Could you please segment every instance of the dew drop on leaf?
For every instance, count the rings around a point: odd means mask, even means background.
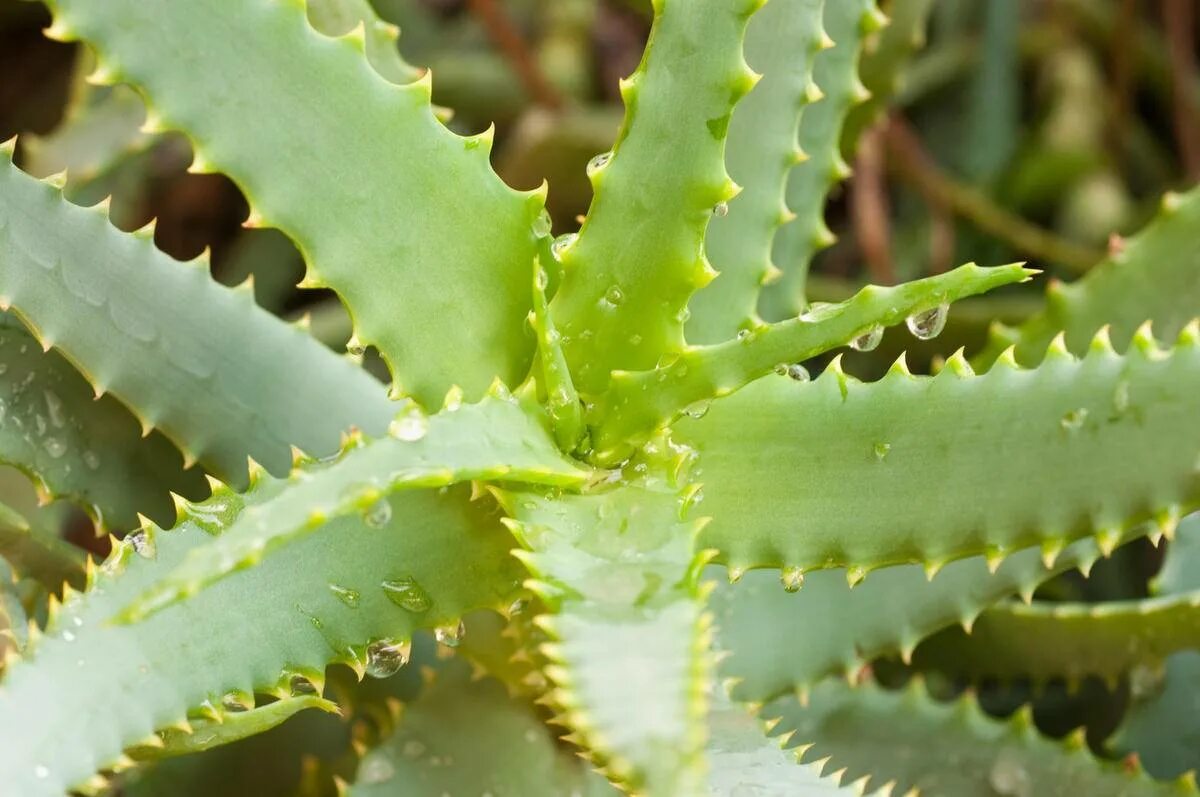
[[[245,698],[241,693],[235,692],[230,692],[223,696],[221,702],[222,708],[226,711],[235,713],[247,711],[252,707],[245,702]]]
[[[57,459],[63,456],[67,449],[66,443],[57,438],[51,437],[46,439],[43,445],[48,454],[53,458]]]
[[[707,414],[712,402],[709,400],[703,400],[693,403],[684,409],[684,414],[691,418],[696,419],[702,418]]]
[[[712,212],[715,217],[723,217],[727,216],[729,211],[728,204],[725,202],[719,202],[713,207]]]
[[[587,173],[590,177],[608,164],[612,157],[612,152],[605,152],[597,155],[592,158],[587,165]]]
[[[386,596],[391,602],[407,611],[417,613],[427,611],[433,603],[428,594],[414,578],[402,578],[382,581],[381,586]]]
[[[292,674],[289,680],[289,687],[290,691],[293,696],[312,694],[316,694],[317,689],[311,680],[301,674]]]
[[[621,288],[617,284],[609,287],[605,294],[605,301],[614,306],[619,305],[624,301],[624,294]]]
[[[802,365],[797,363],[793,364],[781,364],[775,367],[775,373],[783,376],[787,376],[793,380],[799,382],[810,382],[811,376],[806,368]]]
[[[876,442],[873,449],[875,458],[881,462],[886,459],[891,449],[891,445],[886,442]]]
[[[99,468],[100,462],[98,455],[94,451],[86,450],[82,456],[85,463],[90,470],[95,470]]]
[[[1011,750],[1004,750],[998,756],[989,773],[989,783],[997,795],[1003,795],[1007,797],[1033,797],[1033,784],[1029,774],[1023,766],[1017,753]]]
[[[399,642],[389,639],[381,639],[373,642],[368,646],[367,651],[366,673],[375,678],[385,678],[395,674],[409,661],[411,650],[411,642]]]
[[[541,237],[549,235],[552,228],[552,220],[547,210],[542,209],[533,224],[533,231],[536,236]]]
[[[867,352],[871,351],[877,348],[882,339],[883,333],[883,327],[878,325],[873,326],[850,342],[850,347],[858,351]]]
[[[391,780],[395,773],[394,767],[382,753],[367,757],[362,763],[357,774],[356,782],[364,784],[380,784]]]
[[[1069,432],[1075,432],[1082,428],[1088,417],[1088,411],[1085,407],[1067,413],[1060,419],[1060,423],[1063,429]]]
[[[575,243],[578,238],[578,233],[567,233],[556,238],[551,245],[551,249],[552,253],[556,259],[561,259],[565,252]]]
[[[944,330],[949,310],[949,304],[941,304],[934,308],[912,314],[907,317],[905,322],[908,329],[913,336],[920,340],[929,340],[938,336]]]
[[[458,623],[439,627],[435,629],[435,638],[438,643],[450,647],[457,647],[465,634],[465,626],[461,619]]]
[[[783,587],[786,592],[793,593],[797,592],[802,587],[804,580],[804,574],[801,568],[794,566],[784,568],[781,572],[780,580]]]
[[[363,515],[363,520],[366,525],[372,528],[380,528],[384,526],[391,520],[392,514],[392,509],[390,504],[386,498],[380,498],[365,511]]]
[[[144,530],[140,529],[131,533],[125,537],[125,543],[136,553],[143,558],[153,559],[157,553],[153,542]]]
[[[358,591],[333,583],[328,584],[330,590],[342,603],[351,608],[357,608],[360,601],[360,594]]]
[[[410,404],[407,408],[398,413],[388,427],[389,436],[407,442],[415,442],[421,440],[426,434],[428,430],[428,418],[420,408],[414,404]]]
[[[405,757],[411,759],[417,759],[424,755],[426,751],[425,745],[417,739],[412,739],[405,742],[401,751]]]

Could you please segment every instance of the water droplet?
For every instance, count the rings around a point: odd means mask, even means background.
[[[380,498],[365,511],[363,515],[363,520],[366,525],[372,528],[380,528],[386,525],[390,522],[392,515],[392,509],[390,504],[386,498]]]
[[[385,594],[390,601],[407,611],[417,613],[427,611],[433,603],[428,594],[414,578],[408,578],[381,581],[381,586]]]
[[[94,451],[86,450],[83,454],[83,459],[88,468],[95,470],[99,468],[100,462],[98,455]]]
[[[785,591],[791,593],[797,592],[802,587],[804,580],[804,574],[801,568],[793,566],[791,567],[785,567],[781,572],[780,580]]]
[[[43,394],[47,407],[51,423],[57,428],[62,428],[65,423],[65,418],[63,414],[63,408],[61,399],[52,391],[46,389]]]
[[[365,758],[360,767],[356,781],[365,784],[376,784],[388,782],[395,774],[395,768],[387,759],[384,754],[380,753]]]
[[[993,790],[998,794],[1007,797],[1032,797],[1033,791],[1033,786],[1029,773],[1024,769],[1018,753],[1011,750],[1003,750],[997,758],[989,774],[989,782]]]
[[[414,442],[424,438],[428,430],[428,418],[416,404],[410,404],[405,409],[398,413],[388,427],[388,431],[391,436],[397,439],[408,442]]]
[[[712,212],[715,217],[723,217],[727,216],[729,211],[728,204],[725,202],[719,202],[713,207]]]
[[[124,541],[133,551],[143,558],[150,559],[155,558],[156,552],[154,542],[144,530],[139,529],[126,536]]]
[[[438,643],[450,647],[457,647],[465,634],[465,624],[460,620],[457,624],[442,626],[435,629],[435,638]]]
[[[623,302],[624,298],[623,292],[619,286],[613,285],[605,292],[605,301],[614,306],[619,305]]]
[[[690,405],[684,409],[684,414],[693,419],[699,419],[704,417],[707,413],[711,405],[711,400],[701,400]]]
[[[943,303],[934,308],[915,313],[907,317],[905,322],[908,329],[913,336],[921,340],[929,340],[938,336],[944,330],[949,310],[949,304]]]
[[[511,603],[508,610],[509,617],[520,615],[528,608],[529,602],[526,598],[518,598]]]
[[[385,678],[395,674],[408,662],[411,654],[411,642],[398,642],[388,639],[380,639],[370,644],[367,649],[367,656],[366,673],[375,678]]]
[[[1082,428],[1085,423],[1088,416],[1088,411],[1085,407],[1067,413],[1060,419],[1060,423],[1063,429],[1069,432],[1075,432]]]
[[[236,713],[246,711],[253,707],[253,702],[252,697],[248,703],[244,693],[236,692],[229,692],[222,697],[221,704],[226,711]]]
[[[597,171],[604,168],[610,161],[612,157],[612,152],[605,152],[597,155],[591,159],[587,165],[587,174],[590,176],[594,175]]]
[[[552,228],[552,221],[548,211],[543,208],[534,221],[533,226],[533,231],[536,236],[541,237],[549,235]]]
[[[539,266],[535,270],[535,287],[540,292],[544,292],[548,286],[549,282],[549,278],[545,269]]]
[[[551,245],[551,249],[552,253],[556,259],[561,259],[565,252],[578,240],[578,233],[567,233],[556,238]]]
[[[348,354],[355,356],[360,356],[364,354],[366,349],[365,345],[355,336],[352,335],[345,345],[345,349]]]
[[[744,341],[749,339],[750,333],[749,329],[739,329],[736,335],[736,339],[740,341]]]
[[[631,346],[639,346],[642,342],[643,339],[641,335],[635,333],[629,337],[628,341]]]
[[[892,446],[886,442],[876,442],[873,449],[875,458],[881,462],[889,455]]]
[[[44,443],[44,448],[51,457],[56,459],[61,457],[66,452],[67,448],[66,444],[58,438],[51,437],[46,439]]]
[[[1126,412],[1130,405],[1130,386],[1127,380],[1120,380],[1114,391],[1113,404],[1115,411],[1119,414]]]
[[[1129,684],[1131,696],[1136,700],[1146,700],[1161,691],[1165,678],[1165,671],[1162,666],[1152,666],[1145,664],[1138,664],[1129,671]]]
[[[855,338],[849,343],[850,347],[856,350],[866,352],[871,351],[877,348],[882,339],[883,333],[883,326],[875,325]]]
[[[419,758],[425,754],[427,748],[423,743],[416,739],[412,739],[405,742],[402,749],[402,754],[409,759],[415,759]]]
[[[34,770],[35,776],[39,779],[44,779],[48,778],[49,774],[49,769],[45,766],[40,764],[35,766]]]
[[[308,678],[301,674],[291,674],[288,682],[290,691],[293,696],[312,694],[317,694],[317,689],[314,683]]]
[[[823,302],[813,302],[798,316],[799,320],[807,323],[811,323],[823,320],[832,315],[839,305],[833,303]]]
[[[331,592],[343,603],[351,608],[357,608],[360,601],[360,594],[358,591],[344,587],[338,584],[330,583],[328,586]]]
[[[811,376],[806,368],[800,364],[785,364],[781,363],[775,367],[775,373],[782,376],[787,376],[795,381],[802,382],[807,382],[811,380]]]

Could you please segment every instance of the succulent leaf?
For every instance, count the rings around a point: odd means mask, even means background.
[[[640,67],[621,85],[627,113],[612,152],[594,159],[588,170],[596,194],[577,240],[562,251],[563,282],[551,305],[563,336],[563,346],[582,394],[601,394],[612,370],[652,368],[663,354],[682,350],[686,306],[691,295],[713,277],[704,252],[705,230],[717,207],[733,198],[737,189],[725,169],[724,148],[734,104],[754,86],[755,78],[742,57],[742,41],[747,21],[763,0],[656,0],[654,25]]]
[[[496,479],[564,487],[581,485],[591,474],[557,452],[542,419],[510,398],[487,398],[476,404],[451,407],[426,420],[413,405],[396,417],[396,435],[368,441],[351,437],[337,461],[301,464],[269,500],[259,503],[231,524],[228,531],[210,545],[193,551],[177,570],[158,581],[120,614],[123,621],[136,621],[175,602],[191,596],[239,570],[253,567],[278,550],[316,532],[327,533],[328,520],[351,515],[361,517],[367,525],[384,526],[390,517],[389,496],[399,491],[442,487],[475,479]]]
[[[15,571],[17,576],[33,578],[49,591],[58,592],[65,582],[76,588],[83,586],[85,556],[79,549],[63,540],[53,531],[31,523],[25,516],[7,505],[0,503],[0,558]]]
[[[244,497],[222,489],[206,502],[187,507],[178,527],[169,531],[147,531],[139,547],[153,559],[135,553],[133,543],[120,544],[106,563],[95,569],[88,590],[68,597],[20,660],[9,667],[0,696],[0,767],[13,794],[55,796],[119,762],[125,748],[136,748],[161,729],[186,726],[187,717],[223,717],[226,694],[288,693],[321,681],[326,664],[338,660],[359,669],[372,664],[367,643],[382,640],[407,641],[415,630],[455,623],[468,609],[507,606],[520,580],[519,567],[505,552],[513,543],[498,525],[494,506],[485,500],[468,502],[466,488],[453,488],[446,494],[419,489],[392,497],[390,519],[381,529],[368,526],[361,518],[348,516],[330,521],[325,533],[308,536],[267,560],[139,623],[122,625],[111,622],[122,608],[175,569],[191,551],[202,549],[248,505],[254,506],[278,493],[280,483],[266,480]],[[422,592],[422,606],[398,604],[381,585],[400,581]]]
[[[379,385],[366,373],[339,358],[309,336],[257,308],[248,293],[223,288],[212,280],[202,260],[182,265],[156,249],[152,241],[114,229],[102,213],[68,204],[58,190],[17,170],[7,154],[0,154],[0,298],[21,318],[44,348],[55,347],[82,372],[97,394],[112,393],[132,410],[146,429],[158,428],[183,450],[186,462],[198,461],[229,483],[244,486],[247,456],[252,456],[274,472],[285,472],[293,444],[319,456],[335,451],[340,432],[356,423],[371,432],[382,432],[394,411]]]
[[[428,80],[398,86],[379,76],[366,61],[363,39],[353,32],[334,40],[311,28],[302,3],[261,0],[177,4],[129,1],[99,9],[89,2],[55,0],[55,25],[64,36],[82,38],[96,47],[100,62],[112,79],[134,83],[167,127],[189,134],[199,157],[237,182],[264,223],[280,228],[296,242],[310,267],[306,285],[333,287],[351,310],[359,343],[377,346],[396,380],[393,390],[431,406],[455,383],[472,399],[481,397],[496,376],[513,385],[525,376],[533,351],[523,327],[530,303],[523,276],[539,245],[534,223],[543,207],[542,194],[514,192],[493,173],[488,162],[490,135],[463,138],[443,127],[432,110]],[[310,97],[323,98],[316,117]]]
[[[704,242],[707,254],[719,276],[691,299],[686,334],[691,343],[715,343],[734,337],[739,330],[759,325],[757,306],[760,287],[778,272],[770,258],[776,230],[788,220],[790,212],[782,199],[789,173],[802,156],[797,146],[798,125],[809,104],[820,97],[812,78],[813,61],[826,42],[821,18],[826,0],[772,0],[751,18],[746,30],[745,55],[750,67],[763,76],[754,87],[735,107],[729,125],[725,157],[730,176],[743,189],[709,223]]]
[[[702,418],[684,418],[674,426],[676,439],[700,452],[706,509],[715,519],[702,535],[701,546],[715,548],[730,568],[782,567],[804,570],[844,566],[852,584],[877,567],[900,563],[940,564],[969,555],[985,554],[995,567],[1011,552],[1034,545],[1059,546],[1092,534],[1106,551],[1119,541],[1123,530],[1164,513],[1177,516],[1200,502],[1200,473],[1195,469],[1200,445],[1200,346],[1192,325],[1169,352],[1161,351],[1146,332],[1125,356],[1116,355],[1100,335],[1081,361],[1057,346],[1038,369],[1022,369],[1010,360],[978,377],[958,357],[936,377],[916,377],[897,367],[878,383],[860,383],[833,367],[812,383],[800,384],[782,377],[764,379],[714,405]],[[867,494],[871,503],[850,514],[845,510]],[[981,489],[993,497],[983,505],[975,499]]]
[[[341,37],[352,32],[361,24],[366,57],[373,68],[383,77],[393,83],[401,85],[416,81],[423,74],[422,70],[407,63],[400,54],[397,43],[400,32],[397,27],[381,20],[368,0],[307,0],[308,19],[316,30],[331,37]]]

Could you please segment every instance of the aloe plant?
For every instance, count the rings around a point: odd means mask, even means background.
[[[112,552],[98,562],[59,539],[30,512],[0,504],[1,612],[8,630],[0,685],[0,769],[6,794],[179,794],[236,770],[252,735],[307,763],[270,785],[237,788],[315,794],[1178,794],[1196,792],[1188,778],[1155,782],[1138,766],[1040,737],[1026,711],[1006,723],[987,717],[964,695],[953,706],[934,699],[919,680],[894,693],[872,679],[869,660],[897,653],[915,669],[975,678],[1122,676],[1194,646],[1197,598],[1178,583],[1147,603],[1029,608],[1005,602],[1073,568],[1086,571],[1122,543],[1173,536],[1182,517],[1200,507],[1200,193],[1167,196],[1155,220],[1074,285],[1050,284],[1045,310],[1015,328],[996,327],[983,351],[958,350],[935,375],[913,375],[902,356],[876,381],[860,381],[836,357],[814,379],[804,363],[844,348],[867,352],[886,327],[929,341],[957,301],[1032,278],[1024,264],[972,265],[894,286],[868,286],[835,305],[805,295],[809,261],[830,242],[825,194],[848,173],[843,148],[875,109],[858,77],[858,53],[887,20],[870,0],[653,0],[653,30],[638,69],[621,84],[625,118],[611,150],[592,159],[594,199],[580,230],[552,238],[545,190],[515,191],[492,172],[492,133],[453,133],[432,101],[430,74],[400,61],[393,29],[364,0],[53,1],[50,36],[86,42],[95,51],[93,81],[130,85],[148,107],[144,131],[186,133],[199,170],[227,174],[251,206],[249,224],[281,229],[302,251],[307,267],[304,287],[332,289],[354,326],[346,357],[257,306],[247,284],[232,290],[209,277],[207,256],[179,263],[158,250],[150,228],[125,234],[109,223],[104,206],[76,206],[63,197],[64,177],[38,180],[14,165],[14,141],[0,158],[0,458],[32,478],[44,499],[66,498],[86,508]],[[1167,707],[1140,705],[1115,745],[1125,751],[1153,746],[1153,719]],[[1156,758],[1153,774],[1176,778],[1197,756]],[[359,367],[372,346],[387,364],[389,386]],[[1171,665],[1172,688],[1185,689],[1195,663]],[[880,86],[896,66],[893,52],[871,78]],[[1075,647],[1039,644],[1065,634]]]

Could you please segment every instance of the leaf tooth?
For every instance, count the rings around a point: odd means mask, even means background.
[[[1200,319],[1194,318],[1181,329],[1176,344],[1179,347],[1200,347]]]
[[[907,351],[902,351],[897,358],[889,368],[887,372],[887,376],[894,376],[914,378],[907,362]]]
[[[1106,558],[1110,557],[1113,552],[1121,540],[1121,532],[1119,528],[1113,527],[1109,527],[1096,530],[1094,537],[1096,544],[1102,555]]]
[[[1182,514],[1180,506],[1176,504],[1170,504],[1157,511],[1154,518],[1159,530],[1168,541],[1174,541],[1176,532]]]
[[[247,470],[251,487],[255,486],[265,478],[268,474],[266,469],[252,456],[247,455]]]
[[[1153,334],[1151,321],[1147,320],[1140,325],[1135,332],[1132,343],[1135,349],[1140,352],[1149,360],[1161,359],[1168,355],[1160,347]]]
[[[1110,325],[1105,324],[1096,332],[1089,344],[1089,352],[1093,354],[1106,357],[1111,356],[1116,356],[1116,352],[1111,339],[1111,332]]]
[[[990,545],[985,552],[985,561],[989,573],[995,574],[1007,556],[1007,551],[1002,547],[998,545]]]
[[[97,56],[96,63],[92,71],[85,76],[85,81],[90,84],[96,86],[109,86],[121,81],[119,72],[111,62]]]
[[[1052,339],[1047,349],[1046,356],[1046,360],[1063,360],[1072,361],[1075,359],[1067,347],[1064,331],[1059,331]]]
[[[0,155],[11,161],[15,154],[15,149],[17,141],[17,135],[14,135],[0,143]]]
[[[61,192],[67,184],[68,180],[68,170],[65,168],[60,171],[41,178],[41,181],[53,187]]]
[[[1042,559],[1044,566],[1048,569],[1053,568],[1055,563],[1065,547],[1067,542],[1065,538],[1050,538],[1043,540],[1041,547]]]
[[[851,565],[846,568],[846,578],[849,588],[853,588],[865,580],[867,573],[867,569],[859,565]]]
[[[945,362],[943,367],[959,378],[969,378],[975,376],[975,372],[967,360],[965,354],[965,347],[959,347]]]

